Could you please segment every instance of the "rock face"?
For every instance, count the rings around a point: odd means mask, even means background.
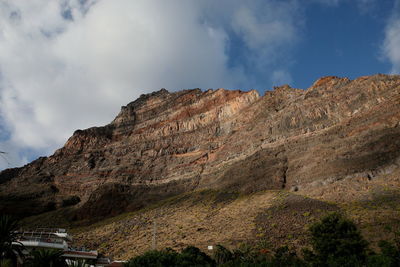
[[[400,166],[400,76],[376,75],[357,79],[352,81],[346,78],[330,77],[321,78],[306,90],[293,89],[286,85],[267,92],[261,97],[254,91],[245,92],[220,89],[204,91],[199,89],[187,90],[171,93],[164,89],[141,97],[122,108],[117,117],[109,125],[76,131],[63,147],[47,158],[40,158],[21,168],[9,169],[0,173],[0,211],[26,216],[74,204],[74,218],[81,219],[112,215],[128,210],[134,210],[158,200],[192,190],[210,188],[248,193],[268,189],[304,190],[362,174],[371,179],[383,173],[391,172]]]

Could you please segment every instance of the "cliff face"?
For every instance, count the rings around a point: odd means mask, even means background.
[[[270,189],[305,190],[361,175],[371,179],[400,167],[400,76],[375,75],[351,80],[345,78],[327,77],[318,80],[307,90],[292,89],[288,86],[278,87],[260,97],[256,91],[244,92],[219,89],[202,92],[198,89],[170,93],[164,89],[154,93],[146,95],[123,107],[118,115],[109,125],[76,131],[63,147],[47,158],[41,158],[21,168],[6,170],[0,173],[0,210],[23,215],[33,214],[73,204],[77,219],[116,214],[126,210],[134,210],[158,200],[187,191],[206,188],[224,189],[246,193]]]

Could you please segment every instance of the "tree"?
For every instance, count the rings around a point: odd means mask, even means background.
[[[214,260],[216,261],[217,265],[220,265],[228,262],[232,260],[233,260],[233,255],[231,251],[223,246],[218,244],[219,245],[216,245],[213,255]]]
[[[149,251],[130,260],[123,266],[127,267],[176,267],[174,266],[191,267],[198,266],[211,267],[215,266],[215,262],[206,254],[196,247],[190,246],[181,251],[181,253],[176,252],[172,249],[168,248],[160,251],[156,250]]]
[[[177,259],[177,266],[188,266],[186,267],[195,266],[203,266],[205,267],[210,266],[215,266],[215,261],[206,254],[199,249],[199,248],[193,246],[189,246],[184,249],[181,252]]]
[[[298,267],[303,266],[307,266],[307,264],[300,259],[297,255],[295,251],[291,251],[288,246],[284,246],[279,248],[275,251],[275,254],[271,261],[271,266],[294,266]]]
[[[16,231],[18,228],[18,220],[11,216],[2,214],[0,217],[0,260],[2,260],[2,265],[4,265],[11,260],[13,264],[16,263],[18,257],[22,258],[23,256],[21,249],[23,244],[18,244]]]
[[[400,265],[400,250],[396,243],[397,243],[396,240],[394,244],[391,242],[383,240],[379,242],[379,245],[381,252],[380,254],[374,254],[368,257],[367,262],[367,266],[370,267],[399,267]]]
[[[305,253],[305,259],[311,262],[315,266],[356,266],[364,264],[366,260],[368,244],[361,235],[355,224],[338,213],[331,213],[322,219],[321,221],[314,224],[310,227],[312,251],[306,250]]]
[[[148,266],[157,267],[162,267],[175,266],[176,261],[177,259],[178,253],[171,249],[166,249],[161,251],[155,250],[149,251],[144,253],[144,254],[137,256],[128,261],[124,266],[125,267],[137,267],[141,266],[144,267]]]
[[[13,261],[10,259],[0,259],[0,267],[13,267],[14,265]]]
[[[89,263],[86,262],[86,260],[79,259],[77,260],[67,260],[67,266],[70,267],[88,267],[90,266]]]
[[[39,248],[41,249],[32,250],[30,254],[31,257],[24,262],[24,266],[29,267],[62,267],[66,266],[66,262],[64,258],[60,257],[65,253],[61,250],[51,249],[47,249]]]

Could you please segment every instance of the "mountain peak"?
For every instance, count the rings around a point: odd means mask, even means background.
[[[294,89],[287,85],[280,86],[260,97],[256,90],[248,91],[217,89],[204,91],[197,89],[169,92],[165,89],[141,96],[136,100],[126,105],[109,125],[76,131],[66,144],[53,155],[31,163],[19,169],[2,171],[0,178],[0,198],[8,200],[0,204],[0,211],[27,215],[40,213],[50,209],[62,209],[66,199],[77,196],[81,201],[70,208],[78,219],[107,216],[127,210],[135,210],[156,201],[185,192],[202,189],[221,189],[247,193],[268,189],[307,190],[320,184],[369,173],[376,173],[392,166],[400,155],[400,129],[397,125],[400,120],[400,76],[376,75],[353,80],[331,76],[319,79],[307,90]],[[23,204],[31,203],[34,208]]]

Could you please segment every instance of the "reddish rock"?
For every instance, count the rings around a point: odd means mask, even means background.
[[[286,85],[267,92],[261,98],[256,91],[247,92],[218,89],[203,92],[199,89],[187,90],[171,93],[164,89],[145,95],[123,107],[117,117],[109,125],[76,131],[63,147],[47,158],[41,158],[23,167],[0,172],[0,210],[25,216],[61,207],[64,200],[76,195],[81,201],[75,207],[77,219],[112,215],[127,210],[135,210],[152,202],[187,191],[206,188],[225,189],[247,193],[268,189],[303,190],[361,174],[371,177],[399,167],[400,147],[400,76],[376,75],[357,79],[353,81],[346,78],[330,77],[321,78],[306,90],[293,89]]]

